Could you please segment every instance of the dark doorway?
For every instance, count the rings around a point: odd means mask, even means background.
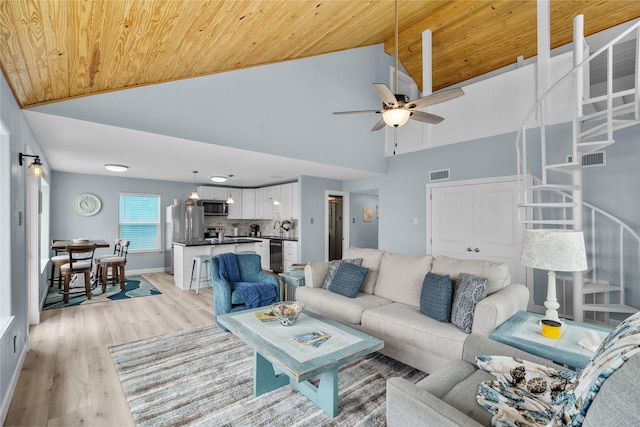
[[[343,235],[343,196],[331,195],[328,198],[328,237],[329,261],[343,258],[342,257]]]

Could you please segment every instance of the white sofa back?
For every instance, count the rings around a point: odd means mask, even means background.
[[[503,263],[499,263],[483,260],[456,259],[440,255],[435,257],[433,263],[432,272],[441,275],[449,275],[454,287],[459,273],[467,273],[488,279],[487,296],[511,284],[511,276],[507,265]]]
[[[374,294],[392,301],[402,303],[413,306],[419,307],[422,287],[425,276],[432,268],[433,257],[429,256],[418,256],[386,252],[383,256],[377,282],[374,290]]]

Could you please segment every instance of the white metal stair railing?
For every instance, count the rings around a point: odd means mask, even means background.
[[[593,268],[589,283],[583,285],[583,273],[573,273],[574,291],[578,292],[579,297],[573,296],[574,319],[582,320],[584,311],[598,312],[611,313],[615,312],[630,313],[639,309],[625,305],[625,247],[625,235],[636,241],[630,246],[638,248],[636,255],[632,257],[632,263],[640,265],[640,238],[630,227],[612,215],[582,201],[582,181],[581,160],[584,155],[600,150],[614,143],[613,131],[640,124],[640,22],[632,26],[584,61],[580,61],[583,54],[580,48],[574,51],[578,64],[545,92],[527,114],[518,132],[516,144],[517,156],[517,171],[520,187],[519,220],[531,227],[545,228],[550,227],[583,230],[583,206],[587,211],[586,218],[591,221],[592,230],[588,230],[591,240],[590,251]],[[547,138],[545,124],[545,102],[561,83],[573,78],[575,97],[571,144],[571,161],[547,164]],[[619,284],[615,286],[598,279],[597,241],[596,216],[615,225],[619,230]],[[614,47],[635,33],[635,69],[631,88],[614,91],[613,55]],[[527,162],[527,125],[536,113],[539,129],[538,139],[529,143],[540,144],[541,158],[538,167],[540,179]],[[602,59],[606,61],[606,93],[590,98],[589,66],[597,58]],[[605,300],[604,304],[584,304],[584,295],[592,295],[594,300]],[[610,293],[619,293],[618,304],[609,304]],[[547,172],[563,172],[569,179]],[[639,283],[640,277],[636,276],[634,281]],[[577,42],[585,40],[581,35]]]

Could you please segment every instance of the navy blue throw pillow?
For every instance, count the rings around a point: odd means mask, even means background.
[[[339,266],[333,279],[328,289],[329,291],[343,295],[351,298],[355,298],[359,291],[366,277],[368,270],[368,268],[358,266],[354,264],[343,262]]]
[[[430,272],[425,276],[421,293],[420,302],[420,312],[436,320],[443,322],[449,322],[451,317],[453,291],[451,281],[449,275],[441,276]]]

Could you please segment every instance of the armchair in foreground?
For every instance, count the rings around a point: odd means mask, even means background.
[[[253,253],[225,253],[213,257],[211,265],[213,281],[214,314],[217,322],[217,316],[231,312],[267,305],[279,301],[280,287],[278,278],[262,271],[260,255]]]

